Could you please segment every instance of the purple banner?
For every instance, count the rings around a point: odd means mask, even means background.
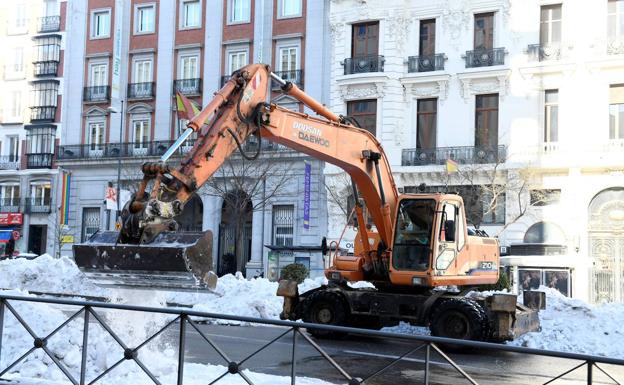
[[[309,229],[310,225],[310,198],[311,192],[310,194],[311,176],[311,165],[307,162],[305,162],[305,166],[304,189],[304,208],[303,206],[304,216],[303,224],[304,229]]]

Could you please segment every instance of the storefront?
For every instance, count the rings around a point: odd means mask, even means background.
[[[4,257],[16,255],[23,251],[26,251],[24,243],[22,227],[23,223],[23,213],[16,213],[0,212],[0,255]]]

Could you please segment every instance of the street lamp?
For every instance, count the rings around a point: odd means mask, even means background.
[[[121,107],[121,111],[119,111],[115,108],[113,106],[109,106],[107,109],[109,113],[121,113],[120,119],[119,138],[119,148],[117,170],[117,187],[116,194],[117,204],[116,221],[120,220],[119,219],[121,209],[120,206],[120,181],[121,167],[122,145],[122,139],[123,141],[122,134],[123,130],[124,108],[124,101],[120,99]]]

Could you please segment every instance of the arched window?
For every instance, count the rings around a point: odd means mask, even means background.
[[[538,244],[545,244],[562,245],[566,243],[566,238],[564,233],[558,225],[550,222],[538,222],[534,224],[526,231],[523,242],[525,243]]]

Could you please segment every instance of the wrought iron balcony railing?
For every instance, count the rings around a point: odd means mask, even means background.
[[[412,56],[408,57],[408,73],[439,71],[444,70],[444,64],[446,57],[444,54],[436,54],[434,55],[428,55]]]
[[[20,164],[18,155],[3,155],[1,156],[0,157],[0,170],[14,170],[19,169]]]
[[[98,86],[84,87],[83,101],[88,102],[108,102],[110,99],[110,86],[106,85],[107,86]]]
[[[20,198],[3,198],[1,199],[0,200],[0,212],[4,212],[15,213],[20,212],[22,205],[20,201]]]
[[[506,148],[503,144],[498,146],[486,147],[463,146],[461,147],[442,147],[431,149],[403,149],[402,154],[402,166],[408,166],[441,165],[445,164],[448,158],[460,164],[478,164],[503,163],[506,158]]]
[[[296,85],[303,90],[303,70],[292,70],[290,71],[280,71],[274,72],[279,76],[285,81],[289,81]],[[280,85],[272,80],[272,89],[280,89]]]
[[[57,106],[31,106],[31,119],[30,117],[31,122],[54,122],[55,118]]]
[[[111,159],[116,159],[120,157],[155,157],[163,155],[166,151],[175,141],[154,141],[152,142],[135,142],[115,143],[93,144],[62,145],[58,146],[57,153],[57,159],[65,161],[70,160],[88,160]],[[185,155],[190,149],[195,141],[188,140],[183,146],[178,149],[176,155]]]
[[[42,61],[38,62],[34,62],[33,75],[37,77],[44,76],[57,76],[58,72],[59,61]]]
[[[38,26],[37,31],[38,33],[55,32],[60,30],[60,16],[56,15],[57,16],[52,16],[40,17],[38,20]]]
[[[615,55],[624,54],[624,36],[610,36],[607,40],[607,47],[606,47],[608,56],[609,55]]]
[[[32,169],[52,168],[53,159],[54,155],[53,153],[27,153],[27,168]]]
[[[25,200],[25,213],[36,213],[47,214],[51,212],[51,202],[50,198],[46,198],[27,197]]]
[[[132,83],[128,84],[127,95],[128,99],[150,99],[154,97],[154,82],[144,82],[140,83]]]
[[[465,64],[466,68],[485,67],[489,66],[504,65],[505,48],[494,48],[492,49],[481,49],[470,51],[466,51],[465,60]]]
[[[342,64],[344,67],[344,75],[355,74],[359,73],[382,72],[384,71],[384,64],[385,60],[383,55],[369,55],[365,56],[350,58],[345,58]]]
[[[527,52],[529,56],[530,61],[538,61],[561,60],[561,46],[558,44],[543,45],[541,44],[532,44],[528,46]]]
[[[189,79],[180,79],[174,80],[174,93],[179,92],[186,95],[200,95],[202,90],[202,79],[198,78],[193,78]]]
[[[221,80],[220,84],[222,88],[223,87],[231,77],[231,75],[223,75],[225,76],[221,76]]]

